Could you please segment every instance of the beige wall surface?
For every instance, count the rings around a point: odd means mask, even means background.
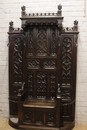
[[[21,21],[19,18],[21,15],[21,6],[25,5],[28,13],[47,12],[56,12],[57,10],[57,5],[60,4],[63,6],[62,9],[64,18],[63,25],[65,27],[71,27],[73,26],[73,22],[74,20],[78,20],[79,24],[79,30],[78,47],[78,51],[77,70],[77,87],[76,106],[76,122],[81,123],[87,123],[87,9],[86,2],[87,0],[0,0],[0,116],[8,117],[9,113],[8,94],[8,49],[7,45],[8,41],[8,33],[7,35],[9,25],[9,21],[14,21],[14,26],[17,27],[21,27]]]

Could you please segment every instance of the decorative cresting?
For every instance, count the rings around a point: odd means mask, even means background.
[[[30,129],[35,130],[60,130],[69,130],[73,129],[75,120],[75,105],[76,83],[76,61],[77,53],[78,25],[78,21],[74,20],[74,26],[70,28],[68,27],[64,28],[62,24],[63,20],[62,13],[62,6],[58,4],[58,9],[56,13],[31,13],[27,14],[25,5],[22,7],[21,18],[20,18],[22,22],[21,29],[19,28],[15,29],[12,20],[9,24],[9,45],[8,43],[9,49],[9,100],[10,116],[9,121],[10,125],[21,130],[26,130]],[[17,119],[17,122],[14,121]]]
[[[23,5],[21,9],[22,9],[21,15],[23,16],[21,17],[22,23],[22,28],[25,28],[28,24],[28,26],[37,25],[35,26],[42,25],[48,25],[46,26],[50,25],[54,26],[52,25],[58,25],[59,28],[62,28],[62,21],[63,19],[62,14],[62,10],[61,12],[62,6],[60,5],[58,5],[58,9],[57,13],[32,13],[26,14],[26,7],[24,6]],[[34,21],[31,19],[36,18],[41,20],[34,20]],[[45,16],[45,19],[41,19],[39,18],[44,18]],[[52,18],[50,20],[47,18]],[[30,18],[30,20],[27,19]],[[57,17],[58,19],[59,20],[56,19]]]

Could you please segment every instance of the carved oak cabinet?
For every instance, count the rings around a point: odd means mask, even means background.
[[[22,29],[14,29],[12,20],[10,23],[8,35],[9,33],[9,116],[9,123],[11,126],[20,130],[70,130],[74,127],[75,121],[75,110],[76,76],[77,49],[78,25],[78,21],[74,21],[74,26],[71,28],[64,28],[62,24],[63,20],[61,8],[63,7],[59,4],[57,13],[40,13],[26,14],[26,9],[24,5],[22,8],[22,14],[21,18],[22,24]]]

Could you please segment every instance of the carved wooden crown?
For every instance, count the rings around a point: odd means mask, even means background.
[[[64,28],[62,24],[63,20],[62,13],[62,5],[59,4],[58,7],[57,13],[31,13],[27,14],[26,11],[26,7],[24,6],[21,7],[22,12],[21,13],[21,18],[20,18],[22,21],[22,26],[21,24],[22,29],[19,28],[15,29],[14,29],[12,20],[9,24],[10,24],[9,29],[9,33],[12,32],[10,33],[14,32],[16,33],[23,29],[27,28],[27,26],[32,27],[32,26],[45,25],[45,26],[48,25],[46,26],[51,25],[49,26],[53,25],[57,26],[61,31],[66,32],[70,32],[68,33],[72,32],[77,33],[78,31],[78,22],[76,19],[74,22],[74,26],[71,28],[67,28],[69,27]]]

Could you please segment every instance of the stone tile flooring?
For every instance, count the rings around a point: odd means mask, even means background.
[[[8,121],[8,119],[6,118],[1,118],[0,116],[0,130],[17,130],[9,126]],[[72,130],[87,130],[87,124],[81,125],[83,124],[78,124],[80,125],[76,124],[75,128]]]

